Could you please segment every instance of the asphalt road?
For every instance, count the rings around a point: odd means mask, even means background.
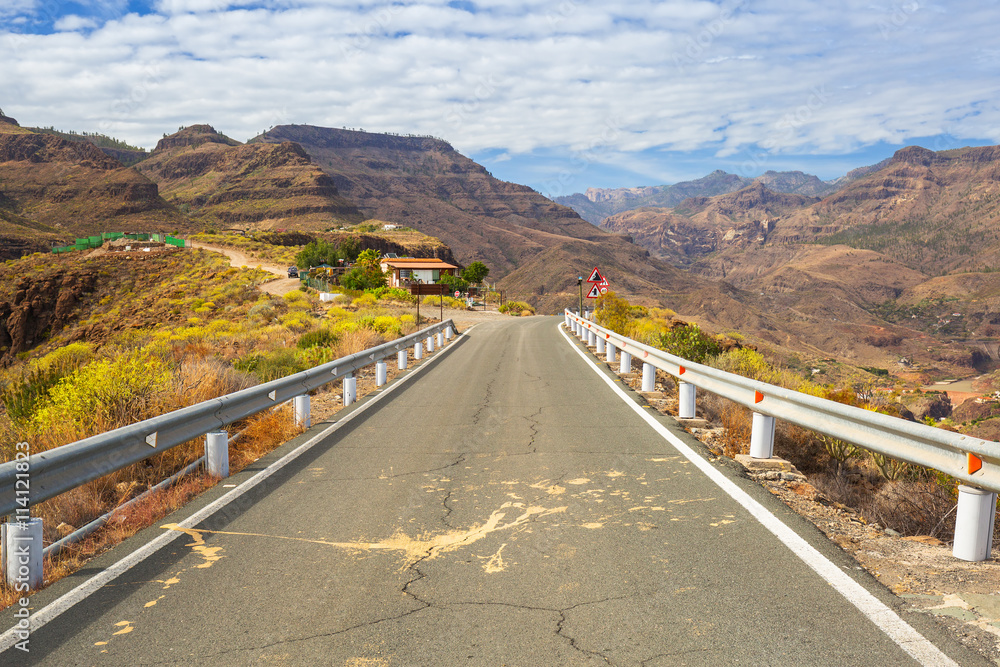
[[[33,632],[27,654],[11,649],[0,655],[0,664],[107,665],[189,664],[436,665],[911,665],[919,663],[636,413],[558,331],[556,318],[529,318],[480,324],[370,408],[365,400],[353,407],[348,423],[193,530],[176,524],[230,490],[221,486],[184,511],[137,536],[78,575],[36,595],[36,610],[157,536],[171,532],[176,538]],[[903,607],[812,528],[723,460],[709,464],[771,512],[889,607]],[[904,611],[885,622],[905,621],[960,664],[982,664],[925,616]],[[329,425],[319,425],[257,466],[259,470]],[[652,418],[695,448],[697,444],[666,417]],[[238,484],[254,471],[246,471],[226,483]]]

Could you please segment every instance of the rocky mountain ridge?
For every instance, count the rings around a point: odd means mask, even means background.
[[[671,208],[692,197],[710,197],[738,191],[757,183],[764,184],[770,191],[819,197],[831,193],[861,175],[860,169],[855,176],[848,175],[834,182],[824,182],[815,176],[798,171],[779,172],[769,171],[755,178],[747,178],[717,170],[702,178],[670,185],[611,189],[590,188],[584,193],[555,198],[555,201],[571,207],[590,222],[598,226],[604,218],[638,208]]]
[[[321,230],[348,222],[359,222],[363,217],[354,204],[341,196],[332,179],[314,164],[300,145],[291,142],[242,144],[217,132],[210,125],[193,125],[162,139],[149,158],[136,165],[136,169],[157,183],[164,197],[190,214],[192,220],[202,225],[219,225],[225,228],[266,229],[289,227],[305,230]]]
[[[25,129],[8,123],[0,126],[0,252],[4,258],[17,257],[27,251],[46,250],[54,243],[72,242],[73,237],[109,231],[162,230],[183,230],[188,228],[186,220],[158,194],[156,184],[108,155],[89,142],[74,142],[49,134],[37,134],[29,131],[5,132],[1,128]]]

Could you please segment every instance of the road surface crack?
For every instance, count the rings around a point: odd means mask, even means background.
[[[471,422],[474,426],[478,426],[483,414],[489,407],[493,399],[494,386],[498,379],[501,369],[504,364],[504,358],[506,355],[506,347],[504,351],[498,359],[496,365],[490,373],[491,379],[486,383],[484,396],[476,411],[471,418]]]
[[[536,438],[538,434],[540,422],[538,419],[541,415],[544,409],[540,407],[537,412],[531,415],[523,417],[528,423],[530,431],[530,438],[527,447],[527,453],[532,454],[537,453]]]
[[[451,524],[449,520],[451,515],[454,511],[450,504],[449,504],[452,497],[453,491],[449,489],[441,503],[445,509],[445,513],[441,520],[446,527],[454,530],[456,527]]]

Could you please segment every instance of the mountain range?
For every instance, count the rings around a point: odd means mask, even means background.
[[[411,227],[447,243],[459,263],[485,262],[502,289],[546,312],[556,312],[578,300],[578,279],[598,265],[616,291],[643,305],[664,305],[715,330],[741,330],[761,344],[806,357],[831,357],[863,365],[895,368],[899,359],[920,360],[927,375],[960,373],[984,361],[975,341],[1000,326],[1000,274],[991,272],[1000,248],[996,235],[1000,149],[991,147],[934,153],[918,147],[904,149],[888,160],[827,183],[802,172],[770,172],[752,180],[718,171],[696,181],[669,186],[590,191],[567,199],[589,201],[591,217],[610,210],[596,224],[525,186],[502,181],[440,139],[296,125],[278,126],[242,144],[205,125],[193,125],[163,138],[153,150],[128,168],[111,151],[130,150],[23,128],[12,119],[0,118],[0,247],[8,258],[97,231],[192,231],[200,229],[297,230],[320,236],[371,218]]]
[[[606,218],[625,211],[646,207],[674,207],[690,197],[710,197],[737,191],[758,183],[775,192],[803,195],[809,197],[824,197],[881,166],[876,166],[857,169],[835,180],[823,181],[816,176],[797,171],[778,172],[770,170],[753,179],[717,170],[702,178],[669,185],[611,189],[591,188],[585,192],[555,198],[556,202],[571,207],[583,218],[596,225]]]

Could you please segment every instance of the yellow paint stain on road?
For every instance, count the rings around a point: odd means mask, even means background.
[[[715,498],[700,498],[698,499],[681,499],[668,501],[668,504],[676,504],[680,505],[685,504],[699,502],[710,502],[715,500]]]
[[[183,532],[191,537],[193,541],[189,546],[204,559],[204,562],[195,566],[195,568],[202,569],[210,568],[213,564],[224,557],[218,554],[223,550],[222,547],[209,547],[205,545],[202,533],[212,531],[199,530],[181,527],[177,524],[164,524],[161,528]]]
[[[729,524],[735,523],[735,520],[732,520],[724,519],[714,523],[709,524],[711,525],[709,526],[716,527],[717,527]]]
[[[130,621],[122,621],[115,624],[115,627],[120,627],[121,629],[112,634],[116,636],[131,633],[135,629],[132,625]]]
[[[108,642],[106,641],[98,641],[100,642],[95,642],[94,646],[103,646],[108,644]]]
[[[591,480],[588,478],[578,478],[566,481],[566,484],[573,485],[581,485],[589,483]]]
[[[593,522],[589,523],[584,523],[581,527],[588,529],[597,529],[602,528],[604,524],[599,522]]]
[[[616,478],[625,476],[625,473],[620,471],[614,470],[605,472],[605,476],[609,478]]]
[[[436,535],[426,533],[418,538],[412,538],[399,530],[387,539],[377,542],[339,542],[277,535],[209,530],[205,529],[183,529],[174,524],[166,524],[163,528],[179,530],[188,534],[198,533],[195,548],[203,542],[202,534],[234,535],[298,541],[358,551],[399,551],[405,556],[404,568],[420,560],[430,560],[440,555],[472,544],[496,532],[511,530],[525,526],[534,518],[567,512],[567,506],[551,508],[536,506],[525,507],[523,503],[506,502],[481,525],[475,524],[467,530],[455,530]],[[507,523],[501,523],[507,514],[506,510],[512,507],[523,510],[521,514]]]
[[[177,577],[173,577],[162,582],[165,584],[163,588],[165,590],[169,589],[173,585],[180,583],[180,579]]]
[[[165,595],[161,595],[155,600],[145,603],[144,608],[149,608],[155,606],[158,602],[160,600],[166,597]]]
[[[487,562],[483,566],[484,571],[491,574],[504,571],[506,567],[502,557],[502,550],[508,545],[504,542],[496,553],[491,556]]]
[[[543,490],[549,495],[559,495],[566,492],[565,487],[554,484],[548,484],[549,480],[545,480],[529,486],[531,488],[539,490]]]

